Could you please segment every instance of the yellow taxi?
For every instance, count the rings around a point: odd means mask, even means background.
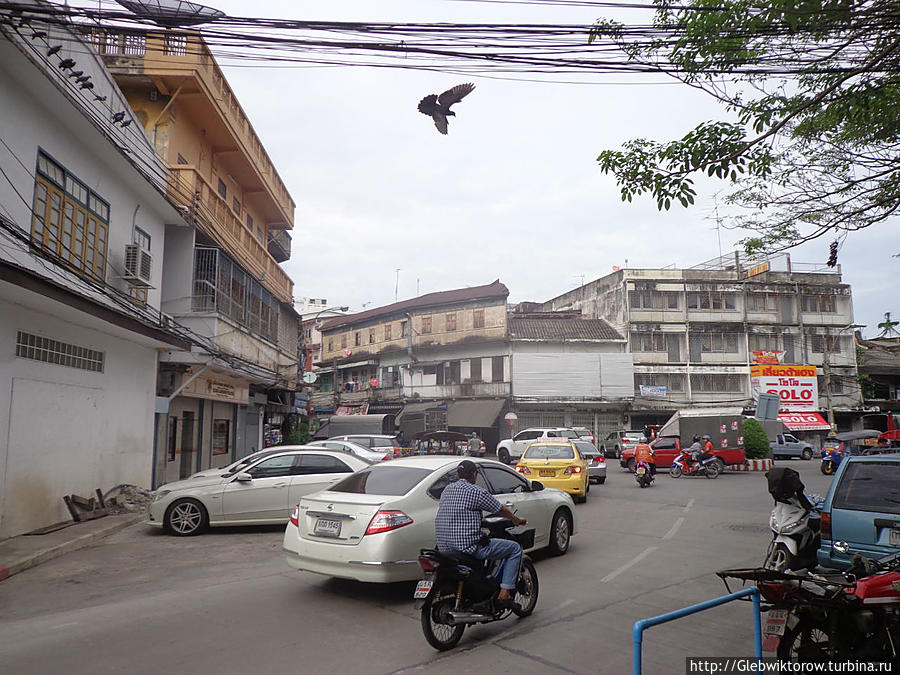
[[[529,444],[516,465],[516,470],[529,479],[541,482],[545,487],[559,489],[570,494],[576,502],[585,502],[590,488],[588,465],[586,459],[582,456],[575,444],[564,439],[557,440],[543,440]]]

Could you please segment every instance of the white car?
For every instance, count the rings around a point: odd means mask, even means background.
[[[195,473],[190,476],[191,479],[221,476],[228,473],[234,473],[254,463],[261,458],[282,450],[291,449],[299,449],[306,446],[275,446],[254,452],[249,455],[223,467],[212,468],[200,471]]]
[[[373,465],[346,478],[329,488],[300,500],[285,531],[283,546],[287,563],[295,569],[367,582],[386,583],[422,578],[417,560],[421,549],[435,547],[435,520],[441,493],[446,485],[455,480],[459,458],[443,456],[420,456],[398,459]],[[532,483],[508,467],[495,461],[475,458],[481,469],[477,475],[477,483],[495,495],[499,501],[535,528],[534,549],[548,547],[556,555],[568,551],[570,538],[575,531],[575,508],[571,497],[562,491],[544,488],[536,481]]]
[[[279,524],[287,521],[295,504],[305,495],[316,492],[358,470],[370,466],[369,462],[347,454],[318,449],[286,449],[279,452],[267,453],[236,473],[229,473],[190,479],[165,484],[156,490],[150,507],[148,525],[164,528],[175,535],[186,536],[197,534],[209,526],[221,526]]]
[[[527,446],[534,441],[554,438],[574,440],[580,439],[578,433],[569,428],[554,427],[552,428],[530,428],[519,432],[513,438],[502,440],[497,446],[497,459],[504,464],[514,463],[521,458]]]
[[[321,447],[338,452],[347,452],[353,455],[366,460],[371,463],[392,459],[394,458],[393,451],[377,450],[349,441],[328,439],[330,440],[324,440],[314,441],[307,446]]]

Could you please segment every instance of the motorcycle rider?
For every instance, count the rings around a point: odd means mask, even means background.
[[[651,446],[645,442],[641,442],[635,446],[635,467],[642,461],[646,463],[649,467],[651,475],[655,477],[656,472],[655,453]]]
[[[503,539],[490,539],[484,536],[481,529],[482,512],[499,515],[510,520],[516,525],[524,525],[527,521],[516,516],[485,489],[475,484],[479,466],[470,460],[463,460],[457,467],[458,480],[450,484],[443,490],[435,523],[437,549],[444,554],[462,553],[480,560],[505,560],[498,598],[500,607],[509,607],[513,604],[512,592],[516,587],[523,548],[516,542]]]
[[[699,467],[700,462],[703,451],[701,447],[701,437],[698,435],[693,435],[692,444],[688,447],[687,452],[693,464],[692,466],[692,470]]]

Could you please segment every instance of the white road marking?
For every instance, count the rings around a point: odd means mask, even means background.
[[[606,583],[612,580],[632,567],[642,560],[658,548],[657,546],[652,546],[640,553],[627,563],[612,572],[600,580],[601,583]]]
[[[662,538],[665,540],[671,539],[676,533],[685,520],[685,517],[679,517],[670,529]]]
[[[686,506],[684,508],[684,512],[686,513],[691,509],[693,505],[695,500],[693,498],[691,499],[690,499]]]

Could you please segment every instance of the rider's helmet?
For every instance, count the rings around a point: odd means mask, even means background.
[[[711,437],[709,435],[705,435],[701,438],[703,438],[703,440],[711,440]]]
[[[699,442],[701,439],[702,438],[698,435],[694,435],[692,441],[695,442]]]

